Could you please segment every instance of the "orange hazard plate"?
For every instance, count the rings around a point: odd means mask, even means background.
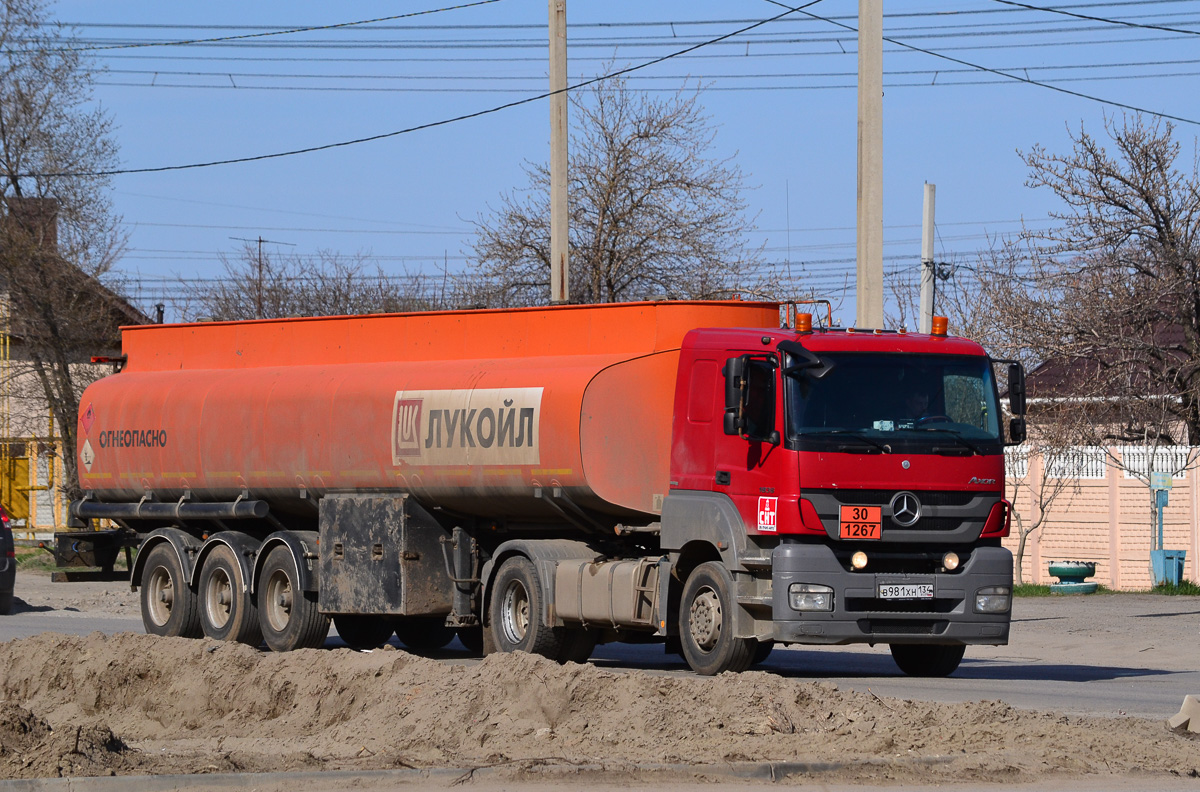
[[[842,505],[840,509],[840,539],[859,539],[878,540],[882,538],[881,531],[881,506],[850,506]]]

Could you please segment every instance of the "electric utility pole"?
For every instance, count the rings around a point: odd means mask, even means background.
[[[926,182],[924,187],[920,291],[919,332],[930,333],[934,307],[935,279],[936,275],[934,257],[935,197],[936,185]]]
[[[260,236],[255,239],[233,237],[229,239],[253,243],[257,242],[257,253],[255,299],[256,319],[264,319],[264,281],[263,243],[295,247],[294,243],[266,240]]]
[[[550,251],[551,285],[550,304],[566,304],[569,300],[568,236],[568,129],[566,20],[565,0],[549,0],[549,54],[551,145],[551,196],[550,222],[551,238]]]
[[[858,177],[857,204],[857,327],[882,328],[883,321],[882,131],[882,0],[859,0],[858,61]]]

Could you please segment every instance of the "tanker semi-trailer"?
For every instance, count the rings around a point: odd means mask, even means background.
[[[956,669],[967,644],[1005,644],[1009,633],[1012,557],[1000,544],[1008,529],[1002,446],[1023,439],[1024,377],[1018,364],[1008,366],[1009,427],[1003,427],[993,362],[978,344],[946,335],[944,319],[928,334],[817,327],[790,303],[667,302],[126,327],[117,372],[90,385],[81,399],[78,428],[81,498],[70,507],[76,529],[89,529],[58,537],[60,563],[104,563],[123,545],[139,548],[130,570],[147,633],[235,640],[280,651],[323,645],[331,621],[349,646],[376,646],[395,634],[412,649],[440,648],[458,634],[465,645],[486,651],[530,651],[560,660],[584,661],[599,641],[664,641],[702,675],[747,668],[776,644],[888,643],[899,667],[909,674],[944,675]]]

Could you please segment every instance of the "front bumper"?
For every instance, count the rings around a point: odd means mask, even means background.
[[[778,546],[772,554],[772,603],[775,641],[785,643],[818,644],[882,643],[1007,645],[1011,613],[983,614],[974,612],[975,595],[979,589],[994,586],[1012,586],[1012,554],[1002,547],[976,547],[967,561],[957,572],[923,574],[873,573],[868,570],[849,571],[826,544],[787,544]],[[797,612],[789,606],[788,589],[793,582],[829,586],[834,591],[832,612]],[[933,583],[934,597],[930,600],[878,600],[876,587],[880,584]]]

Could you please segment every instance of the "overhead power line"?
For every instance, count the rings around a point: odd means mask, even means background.
[[[992,0],[994,2],[1023,9],[1048,13],[1058,14],[1084,20],[1100,22],[1108,24],[1134,28],[1138,28],[1193,35],[1200,35],[1199,31],[1106,18],[1077,13],[1061,7],[1055,8],[1036,6],[1010,0]]]
[[[499,0],[475,0],[477,1],[460,5],[420,11],[372,19],[316,26],[295,28],[210,38],[169,41],[134,42],[117,44],[65,48],[55,51],[96,51],[164,46],[184,46],[239,41],[274,36],[361,26],[381,22],[421,16],[436,13],[467,8],[499,2]]]
[[[884,35],[883,40],[902,47],[1003,77],[1015,81],[1029,84],[1079,98],[1195,126],[1200,126],[1200,121],[1140,107],[1083,93],[1052,84],[1038,81],[1025,76],[1008,73],[953,57],[945,54],[912,45]],[[830,24],[849,30],[857,30],[843,23],[807,12],[803,6],[790,9],[816,19],[822,19]],[[785,8],[792,8],[778,0],[764,0],[770,4]]]
[[[18,174],[17,178],[96,177],[143,173],[156,173],[244,163],[293,156],[355,145],[395,137],[414,132],[443,126],[495,113],[548,98],[561,91],[552,91],[451,118],[431,122],[385,133],[349,140],[280,152],[181,165],[177,165],[89,172],[37,173]],[[648,61],[574,84],[562,90],[568,92],[643,69],[713,44],[723,41],[819,4],[823,0],[812,0],[795,8],[789,7],[782,13],[728,33]]]

